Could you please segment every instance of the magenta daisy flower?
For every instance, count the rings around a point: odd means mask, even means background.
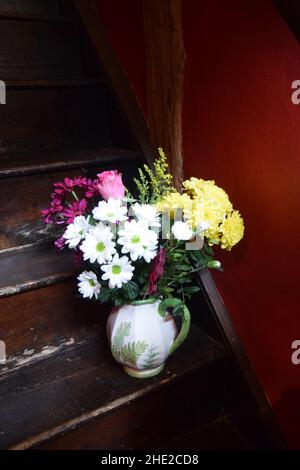
[[[80,200],[73,203],[62,212],[63,217],[67,218],[66,223],[68,224],[73,223],[75,217],[78,216],[82,215],[84,213],[87,206],[87,202],[84,198]]]

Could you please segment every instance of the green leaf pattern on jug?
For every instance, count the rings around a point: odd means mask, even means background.
[[[132,326],[130,322],[124,322],[119,325],[113,339],[112,347],[115,349],[119,349],[123,346],[125,337],[129,335],[130,333],[131,326]]]
[[[159,351],[157,347],[152,345],[149,349],[146,356],[145,361],[143,365],[144,368],[148,369],[156,367],[158,362]]]
[[[124,322],[119,325],[113,339],[111,349],[114,357],[118,362],[129,364],[135,367],[140,356],[145,352],[149,345],[144,341],[130,342],[124,345],[125,338],[130,335],[131,326],[132,326],[130,322]]]

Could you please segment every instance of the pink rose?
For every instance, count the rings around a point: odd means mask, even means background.
[[[99,180],[99,182],[97,185],[98,190],[103,199],[107,200],[110,198],[116,199],[120,199],[124,197],[125,193],[125,187],[122,181],[122,174],[115,170],[105,171],[97,175]]]

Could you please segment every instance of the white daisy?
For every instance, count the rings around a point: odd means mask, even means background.
[[[129,253],[132,260],[135,261],[139,258],[143,258],[148,264],[156,255],[157,245],[158,239],[157,235],[154,230],[149,229],[146,222],[141,220],[140,221],[132,220],[124,222],[124,229],[119,230],[119,234],[118,243],[123,246],[121,251],[124,253]]]
[[[121,222],[127,220],[127,207],[123,205],[121,200],[117,199],[109,198],[108,201],[100,201],[97,207],[92,210],[93,216],[96,220],[105,221],[109,222],[115,224],[113,223]]]
[[[102,276],[102,280],[109,280],[109,288],[113,289],[116,287],[121,288],[123,283],[124,284],[131,280],[133,276],[134,267],[132,265],[128,257],[123,255],[120,259],[118,253],[116,253],[111,263],[101,266],[101,270],[105,272]]]
[[[135,203],[132,207],[135,216],[136,216],[138,220],[143,220],[147,223],[149,227],[160,227],[160,223],[159,214],[155,207],[149,204],[143,204]]]
[[[85,299],[86,298],[90,298],[91,299],[94,295],[96,299],[97,298],[99,294],[101,288],[101,284],[98,281],[97,277],[95,273],[91,271],[87,272],[88,271],[84,271],[78,276],[78,280],[80,281],[78,284],[79,291]]]
[[[90,227],[89,220],[89,218],[85,218],[83,215],[75,217],[73,223],[69,224],[63,236],[66,241],[66,244],[68,244],[70,248],[74,248],[79,244],[81,240],[85,238],[88,231]]]
[[[112,259],[112,255],[116,252],[115,248],[115,244],[112,240],[113,234],[109,227],[105,226],[101,221],[93,228],[87,234],[85,239],[80,247],[81,250],[84,254],[84,260],[89,260],[92,264],[96,261],[100,264],[106,263]]]

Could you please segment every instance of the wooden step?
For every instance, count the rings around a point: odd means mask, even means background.
[[[32,22],[49,23],[53,22],[56,23],[73,23],[77,24],[78,20],[74,17],[62,16],[61,14],[44,16],[43,14],[30,14],[22,13],[21,11],[1,12],[0,10],[0,21],[3,20],[26,21]]]
[[[59,1],[57,0],[1,0],[0,5],[0,15],[22,15],[36,17],[60,17],[60,10]]]
[[[82,86],[82,81],[78,83],[81,88],[70,86],[57,87],[41,86],[42,82],[38,82],[36,87],[30,87],[24,90],[24,85],[7,89],[6,104],[0,107],[1,130],[0,151],[0,158],[9,154],[32,153],[67,148],[106,147],[111,146],[110,127],[110,109],[111,105],[106,84],[102,82]],[[74,81],[68,83],[73,85]]]
[[[105,329],[105,322],[110,306],[94,302],[88,302],[78,295],[77,284],[75,279],[51,285],[44,284],[43,288],[28,291],[17,295],[0,299],[0,339],[6,343],[6,355],[7,359],[5,364],[0,364],[0,374],[25,364],[32,363],[37,360],[60,350],[71,344],[78,344],[87,339],[98,337]]]
[[[0,179],[10,177],[21,176],[53,172],[63,170],[89,168],[94,166],[100,168],[108,166],[112,167],[124,163],[136,165],[141,162],[141,158],[138,152],[131,150],[126,150],[119,148],[101,148],[99,149],[80,149],[51,151],[32,154],[9,155],[3,156],[0,160]]]
[[[1,448],[27,449],[31,447],[73,449],[156,448],[165,441],[175,438],[180,433],[186,432],[217,413],[222,399],[222,360],[225,354],[222,347],[195,327],[192,331],[188,340],[174,356],[170,358],[163,373],[151,379],[139,380],[128,377],[112,359],[104,335],[96,341],[70,346],[45,359],[24,366],[0,376],[0,432]],[[187,391],[192,389],[194,393],[187,398]]]
[[[74,162],[67,162],[65,167],[62,165],[63,170],[56,170],[55,165],[48,167],[49,173],[37,174],[13,177],[2,180],[0,187],[0,199],[2,202],[0,209],[0,217],[1,221],[0,232],[0,249],[30,244],[53,237],[52,227],[47,227],[43,222],[41,216],[41,210],[49,205],[50,198],[50,194],[53,190],[53,183],[61,181],[66,177],[72,177],[79,174],[94,178],[96,174],[102,171],[112,169],[117,169],[123,173],[124,184],[132,189],[132,179],[136,175],[137,167],[141,165],[141,161],[133,158],[130,152],[122,154],[122,158],[120,161],[116,152],[111,155],[108,153],[107,157],[103,158],[103,162],[93,153],[95,164],[86,158],[82,166],[80,159],[84,156],[77,154],[79,164],[74,165]],[[40,170],[37,164],[32,170]],[[47,169],[47,163],[43,170]],[[126,155],[131,157],[127,160]]]
[[[72,0],[1,0],[0,5],[0,18],[11,18],[23,20],[42,20],[49,21],[70,20],[76,18],[76,11]]]
[[[5,48],[2,47],[0,53],[0,75],[2,80],[46,79],[78,78],[82,78],[82,72],[79,35],[78,24],[71,22],[52,22],[30,21],[18,21],[7,19],[0,19],[0,36],[1,44],[5,44]]]
[[[93,86],[99,86],[104,85],[105,87],[106,82],[105,78],[101,78],[94,79],[78,79],[48,80],[10,80],[5,82],[7,90],[14,89],[20,90],[29,89],[35,89],[62,88],[81,88]]]
[[[77,168],[78,170],[93,167],[97,167],[101,169],[103,167],[121,165],[125,163],[136,165],[142,161],[139,153],[133,150],[126,150],[119,148],[102,148],[100,149],[87,149],[59,150],[51,152],[41,152],[36,154],[14,155],[15,156],[8,155],[0,159],[0,179],[4,178],[54,172],[62,170],[68,170]]]
[[[52,241],[46,241],[48,242],[36,243],[0,251],[0,263],[1,267],[0,276],[0,297],[4,297],[56,283],[75,275],[76,271],[74,260],[74,253],[70,250],[66,249],[60,252],[55,248]]]

